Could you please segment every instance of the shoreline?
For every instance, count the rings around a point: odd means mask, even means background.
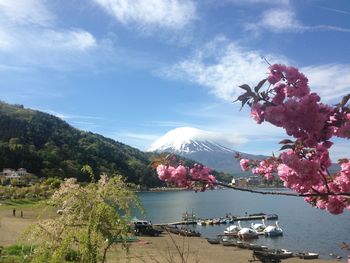
[[[121,244],[117,244],[108,255],[108,262],[148,263],[161,262],[194,262],[207,263],[218,262],[222,263],[241,262],[248,262],[252,257],[252,251],[234,247],[228,247],[221,245],[210,245],[204,237],[184,237],[177,235],[167,233],[163,233],[158,237],[154,237],[140,236],[138,242],[128,243],[129,252],[124,251]],[[7,246],[15,244],[24,243],[20,241],[21,234],[25,228],[34,223],[38,222],[38,217],[42,212],[44,208],[28,207],[18,208],[18,212],[23,210],[23,218],[18,215],[14,217],[10,208],[0,209],[0,246]],[[309,263],[323,263],[340,262],[336,260],[320,259],[308,260]],[[50,218],[55,214],[54,211],[43,213],[41,218]],[[298,262],[305,262],[304,260],[297,258],[282,260],[291,263]],[[181,252],[183,257],[189,260],[183,261],[181,257]]]
[[[190,262],[211,263],[215,262],[226,263],[243,263],[253,259],[252,253],[254,251],[235,247],[224,246],[220,244],[215,245],[209,244],[205,238],[199,237],[184,237],[177,235],[166,233],[158,237],[140,237],[140,241],[128,244],[129,249],[129,253],[122,251],[111,251],[109,259],[110,263],[115,262],[116,258],[120,262],[136,263],[173,262]],[[326,263],[339,262],[338,260],[318,259],[311,259],[306,261],[296,257],[283,259],[283,262],[295,263],[299,262],[318,263]],[[183,258],[188,260],[182,261]]]

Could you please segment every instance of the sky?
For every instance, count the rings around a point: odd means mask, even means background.
[[[242,84],[256,85],[258,81],[266,77],[268,66],[265,59],[271,63],[281,63],[297,67],[308,77],[311,89],[319,93],[324,103],[336,104],[344,94],[350,93],[350,0],[273,0],[84,0],[0,0],[0,99],[8,103],[22,104],[27,108],[37,109],[58,116],[76,128],[101,134],[142,150],[147,150],[154,141],[172,129],[183,127],[193,127],[210,133],[226,146],[239,151],[255,154],[265,154],[278,153],[278,141],[287,137],[284,131],[267,124],[259,125],[249,118],[249,109],[240,110],[240,105],[233,102],[242,91],[238,86]],[[336,139],[332,155],[333,160],[342,157],[349,157],[349,141]]]

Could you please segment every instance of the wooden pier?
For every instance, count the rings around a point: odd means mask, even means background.
[[[236,221],[242,221],[257,220],[266,219],[264,220],[274,219],[278,219],[278,216],[276,215],[272,215],[263,214],[259,215],[250,215],[237,217],[233,216],[232,215],[231,220]],[[167,223],[162,223],[154,224],[155,226],[172,225],[194,225],[198,223],[196,222],[204,219],[197,218],[199,219],[197,220],[184,220]]]

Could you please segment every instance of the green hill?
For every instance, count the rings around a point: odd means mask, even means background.
[[[111,174],[117,173],[125,176],[129,182],[145,186],[159,186],[163,183],[158,180],[154,171],[149,166],[151,154],[146,153],[119,142],[113,140],[94,133],[78,130],[59,118],[49,114],[34,110],[26,109],[20,105],[11,105],[1,102],[0,103],[0,169],[7,168],[25,168],[30,172],[42,177],[48,177],[55,176],[63,178],[68,177],[75,177],[82,181],[87,180],[86,176],[81,171],[82,166],[86,164],[90,165],[97,176],[104,172]]]

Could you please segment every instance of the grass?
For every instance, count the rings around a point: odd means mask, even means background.
[[[28,245],[14,245],[2,248],[0,260],[0,262],[7,263],[15,263],[19,262],[24,263],[29,262],[30,258],[29,256],[33,250],[33,247]]]
[[[0,209],[19,208],[37,207],[45,204],[46,199],[9,199],[5,200],[1,200],[0,203]]]

